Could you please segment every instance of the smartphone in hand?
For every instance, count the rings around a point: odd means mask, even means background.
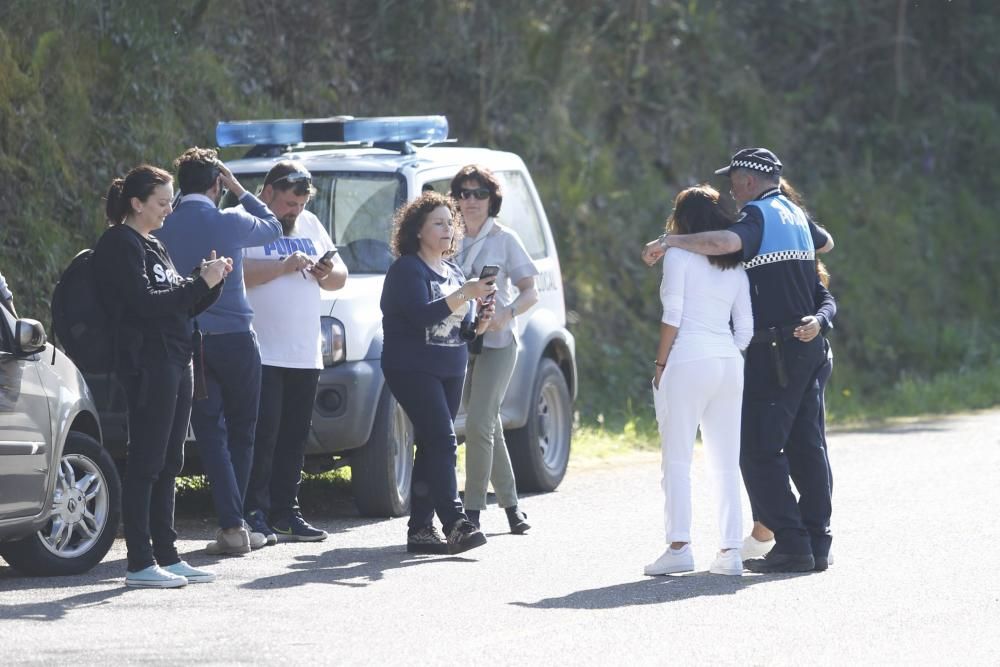
[[[318,262],[326,262],[332,264],[332,260],[334,256],[339,252],[335,247],[334,249],[328,251],[322,255]]]
[[[491,285],[495,283],[495,279],[499,272],[499,266],[487,264],[483,268],[478,279]],[[495,297],[495,291],[484,298],[484,303],[490,303]]]

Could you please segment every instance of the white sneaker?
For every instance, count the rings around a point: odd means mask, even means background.
[[[174,588],[186,586],[188,581],[185,577],[170,572],[154,564],[137,572],[127,571],[125,579],[125,585],[131,587],[158,588]]]
[[[664,553],[654,562],[644,567],[644,575],[654,576],[693,571],[694,569],[694,563],[693,552],[690,545],[686,545],[678,550],[673,549],[668,546]]]
[[[248,531],[242,527],[238,531],[226,532],[221,528],[217,530],[215,541],[211,542],[206,545],[206,553],[210,555],[242,555],[251,551],[249,536]]]
[[[742,559],[751,559],[764,557],[775,545],[774,539],[766,541],[760,541],[753,537],[753,535],[748,535],[744,541],[741,550]]]
[[[211,571],[194,568],[184,561],[179,562],[165,567],[162,569],[172,574],[181,576],[187,579],[188,583],[194,584],[199,583],[206,583],[215,581],[217,575]]]
[[[244,521],[244,526],[247,531],[249,538],[249,544],[252,550],[260,549],[268,544],[268,540],[266,535],[262,533],[253,531],[247,521]]]
[[[736,576],[741,576],[743,572],[743,563],[738,549],[730,549],[726,551],[719,551],[709,569],[710,573],[723,575]]]

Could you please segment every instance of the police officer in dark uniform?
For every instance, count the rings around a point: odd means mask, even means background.
[[[803,318],[815,312],[816,253],[832,250],[833,238],[810,220],[803,210],[780,194],[779,183],[782,165],[773,152],[762,148],[741,149],[717,174],[729,175],[733,197],[742,207],[738,221],[727,230],[661,237],[645,247],[642,259],[651,265],[671,246],[710,256],[741,251],[750,284],[755,334],[746,354],[741,440],[741,467],[746,487],[760,520],[775,532],[775,547],[763,558],[744,561],[745,568],[758,572],[798,572],[827,569],[830,545],[831,483],[821,423],[822,397],[817,377],[826,359],[822,336],[803,343],[793,335]],[[788,482],[793,479],[801,497],[797,502]]]

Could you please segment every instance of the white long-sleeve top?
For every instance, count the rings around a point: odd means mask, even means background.
[[[724,270],[712,265],[705,256],[677,248],[669,248],[664,258],[660,295],[663,308],[662,322],[679,328],[668,358],[668,364],[678,363],[707,358],[722,358],[739,356],[741,350],[747,347],[752,337],[753,321],[748,279],[742,265]]]

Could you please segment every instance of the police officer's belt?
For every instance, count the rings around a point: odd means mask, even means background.
[[[794,331],[800,324],[795,324],[784,327],[774,327],[754,331],[750,344],[768,343],[780,340],[789,340],[794,338]]]

